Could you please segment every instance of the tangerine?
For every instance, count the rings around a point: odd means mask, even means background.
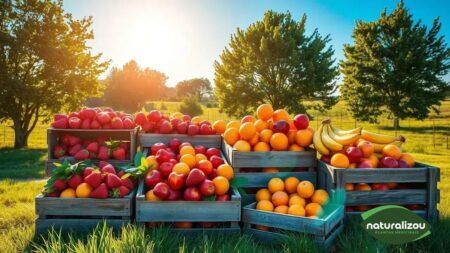
[[[341,153],[336,153],[331,157],[331,161],[330,164],[335,167],[340,168],[348,168],[350,164],[350,162],[347,156]]]
[[[196,159],[193,155],[189,154],[186,154],[181,156],[179,161],[187,164],[191,169],[195,167],[197,163]]]
[[[321,215],[323,211],[321,205],[317,203],[310,203],[305,206],[306,216],[308,217],[315,216],[317,217]]]
[[[306,200],[298,195],[299,194],[291,194],[289,198],[289,203],[288,201],[289,206],[296,205],[294,204],[300,205],[304,207],[306,204]]]
[[[276,122],[280,120],[283,120],[288,121],[290,117],[289,116],[288,112],[286,110],[282,109],[277,109],[279,110],[274,111],[272,117],[273,121]]]
[[[285,189],[287,193],[296,193],[297,191],[297,187],[300,182],[300,180],[298,178],[294,177],[289,177],[284,180]]]
[[[217,176],[222,176],[229,180],[233,179],[234,175],[234,171],[232,167],[228,164],[221,164],[223,165],[218,166],[216,173],[217,173]],[[212,169],[212,165],[211,163],[211,167]]]
[[[233,148],[239,151],[246,152],[252,151],[251,150],[251,146],[247,141],[243,140],[238,140],[233,146]]]
[[[288,210],[288,214],[298,216],[305,216],[305,211],[304,207],[298,204],[293,204],[295,205],[290,206]]]
[[[298,145],[303,147],[307,147],[312,144],[313,136],[313,134],[310,130],[306,129],[301,129],[303,130],[299,130],[296,132],[295,141]]]
[[[180,163],[175,164],[173,168],[172,167],[172,171],[180,174],[188,175],[190,171],[190,169],[189,165],[183,162],[178,162]]]
[[[261,132],[263,130],[268,128],[269,126],[269,125],[266,121],[259,119],[254,122],[254,125],[257,132]]]
[[[271,195],[270,191],[266,188],[261,188],[263,189],[259,189],[256,194],[256,201],[258,202],[262,200],[271,200]]]
[[[279,178],[272,178],[268,183],[268,188],[271,193],[274,193],[278,191],[283,191],[285,186],[283,180]]]
[[[274,212],[278,213],[287,214],[288,212],[289,207],[285,205],[280,205],[276,207],[275,206]]]
[[[187,154],[191,154],[189,155],[195,156],[196,153],[194,148],[191,146],[183,146],[179,151],[180,156],[186,155]]]
[[[236,128],[229,128],[224,132],[223,137],[226,143],[232,146],[240,139],[239,130]]]
[[[314,186],[310,181],[304,180],[299,183],[297,187],[297,192],[299,196],[306,199],[306,198],[310,198],[314,193]]]
[[[215,188],[215,194],[218,195],[222,195],[226,194],[229,190],[230,186],[228,179],[222,176],[217,176],[212,180],[214,184]]]
[[[256,129],[253,123],[249,122],[245,122],[247,123],[242,124],[239,129],[239,134],[241,138],[241,139],[245,140],[249,140],[253,138],[253,137],[256,133]]]
[[[273,192],[271,199],[274,206],[287,205],[289,200],[288,194],[286,192],[282,191],[278,191],[274,193]]]
[[[257,114],[259,119],[263,120],[267,120],[271,118],[272,118],[274,112],[273,111],[273,107],[269,104],[261,104],[257,109]]]
[[[286,150],[288,147],[288,139],[286,135],[282,133],[276,133],[272,135],[270,139],[270,143],[271,147],[275,150]]]
[[[265,129],[261,131],[260,136],[260,141],[264,142],[269,143],[271,138],[273,134],[273,131],[269,129]]]
[[[384,146],[382,150],[382,154],[385,156],[388,156],[393,158],[397,160],[401,157],[401,150],[398,146],[391,144],[387,144],[389,145]]]
[[[329,195],[326,190],[321,189],[317,189],[319,190],[316,190],[311,198],[311,202],[317,203],[321,205],[325,205],[329,200]]]
[[[259,210],[273,212],[274,208],[274,207],[271,201],[267,200],[262,200],[258,202],[256,206],[256,209]]]
[[[240,125],[241,125],[239,121],[235,120],[231,120],[233,121],[229,121],[226,126],[226,129],[235,128],[235,129],[239,129]]]
[[[270,145],[265,142],[258,142],[258,143],[254,145],[253,150],[253,151],[260,152],[265,152],[270,151]]]
[[[225,132],[226,128],[226,122],[223,120],[218,120],[213,123],[212,127],[215,131],[216,133],[223,134]]]
[[[92,187],[89,184],[85,183],[81,183],[76,189],[76,197],[79,198],[88,198],[90,195],[92,191]]]
[[[77,196],[76,197],[76,192],[75,190],[71,188],[68,188],[66,189],[61,192],[59,197],[62,198],[76,198]]]

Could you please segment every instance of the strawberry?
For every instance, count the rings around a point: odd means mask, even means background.
[[[86,148],[89,152],[93,153],[97,153],[99,149],[99,144],[96,142],[91,142],[90,144],[86,146]]]
[[[84,178],[84,182],[88,184],[92,187],[95,188],[99,186],[103,181],[103,176],[99,173],[95,172],[90,174]]]
[[[55,114],[54,117],[54,121],[60,120],[61,119],[65,119],[63,118],[68,119],[68,116],[64,114]]]
[[[120,186],[118,189],[119,191],[119,197],[121,197],[122,198],[130,193],[130,189],[124,186]]]
[[[145,121],[143,125],[142,126],[142,130],[147,133],[152,132],[152,131],[154,127],[154,123],[149,121]]]
[[[134,184],[131,178],[132,177],[129,177],[125,179],[122,179],[122,185],[126,187],[131,190],[132,189],[134,188]]]
[[[68,123],[69,127],[73,129],[76,129],[80,128],[81,124],[81,122],[80,118],[76,117],[71,117],[70,119],[69,117]]]
[[[98,166],[101,170],[104,166],[109,165],[111,164],[105,161],[100,161],[98,164]]]
[[[81,124],[81,129],[90,129],[91,121],[89,118],[87,118],[83,120]]]
[[[93,129],[99,129],[101,128],[101,124],[97,121],[99,120],[93,119],[91,122],[90,128]]]
[[[123,129],[124,125],[122,119],[121,119],[118,117],[114,117],[111,121],[112,128],[115,129]]]
[[[53,184],[53,189],[60,191],[64,190],[65,188],[66,190],[67,184],[66,186],[66,181],[62,179],[56,179]]]
[[[112,153],[113,158],[117,160],[125,160],[125,153],[126,153],[124,148],[119,147],[119,148],[114,149]]]
[[[64,156],[66,153],[66,149],[61,145],[56,145],[53,150],[53,155],[55,158],[59,158]]]
[[[116,174],[116,171],[114,167],[110,164],[108,164],[101,168],[101,172],[104,173],[112,174]]]
[[[130,142],[120,142],[119,145],[119,147],[126,149],[124,150],[129,150],[130,148]]]
[[[81,144],[75,144],[74,146],[70,147],[69,152],[68,152],[70,156],[73,156],[80,151],[82,147]]]
[[[109,189],[116,188],[120,186],[122,186],[122,180],[116,175],[111,173],[106,175],[106,185],[107,185]]]
[[[73,146],[77,144],[80,144],[81,143],[81,139],[79,137],[71,135],[69,135],[69,146]]]
[[[79,185],[83,182],[83,178],[79,175],[76,174],[74,175],[70,178],[68,179],[67,183],[69,186],[71,188],[75,190],[78,186]]]
[[[111,122],[111,118],[108,112],[99,112],[101,113],[97,113],[96,119],[100,122],[100,124],[104,125],[109,123]]]
[[[90,167],[86,167],[83,171],[83,178],[85,178],[89,175],[94,171],[94,168]]]
[[[106,129],[111,129],[112,127],[110,123],[108,123],[101,126],[103,127],[101,128]]]
[[[128,118],[124,118],[123,121],[123,128],[128,129],[133,129],[135,126],[135,124],[132,119]]]
[[[65,145],[68,146],[70,145],[70,140],[69,142],[70,136],[69,134],[64,134],[63,136],[59,138],[59,141]]]
[[[140,112],[135,115],[135,120],[136,124],[140,125],[141,127],[147,120],[145,114],[142,112]]]
[[[108,139],[108,137],[104,136],[98,136],[96,139],[96,140],[99,144],[100,145],[105,145],[105,144]]]
[[[57,120],[52,123],[51,126],[54,128],[60,129],[64,129],[68,127],[68,122],[67,118],[61,118]]]
[[[108,198],[108,189],[105,183],[100,183],[98,187],[94,187],[94,190],[91,192],[90,197],[93,198],[104,199]]]
[[[100,160],[108,160],[110,155],[110,151],[109,151],[108,147],[104,146],[100,146],[99,151],[97,155],[97,158]]]
[[[88,150],[84,149],[82,149],[78,151],[74,156],[75,159],[78,160],[84,160],[88,159],[90,155]]]

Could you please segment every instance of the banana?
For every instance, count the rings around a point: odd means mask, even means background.
[[[314,146],[319,153],[323,155],[329,155],[330,153],[330,151],[326,148],[321,139],[321,135],[323,130],[323,126],[322,123],[316,132],[315,132],[313,136],[313,140]]]
[[[340,151],[343,149],[343,145],[337,142],[329,136],[329,124],[324,124],[322,132],[321,137],[323,143],[329,150],[334,151]]]
[[[342,130],[335,127],[330,124],[330,127],[335,134],[338,135],[345,136],[343,135],[354,134],[361,134],[361,129],[363,128],[359,127],[349,130]]]
[[[374,151],[377,153],[383,152],[382,151],[385,146],[390,144],[395,145],[399,147],[404,143],[400,141],[395,141],[393,142],[388,144],[384,144],[372,143],[374,146]]]
[[[395,141],[405,142],[405,138],[402,136],[398,136],[398,137],[381,134],[379,134],[367,131],[368,130],[362,130],[361,133],[361,138],[362,138],[375,144],[375,143],[380,144],[389,144]]]
[[[329,136],[337,142],[345,146],[345,145],[349,145],[354,143],[360,138],[360,134],[358,133],[342,135],[340,135],[335,132],[334,132],[333,128],[331,124],[329,124],[328,127],[328,132]]]

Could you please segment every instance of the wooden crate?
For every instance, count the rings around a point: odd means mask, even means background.
[[[115,166],[127,165],[133,163],[133,159],[135,155],[137,147],[136,140],[137,128],[131,129],[63,129],[47,128],[48,159],[46,165],[47,171],[47,175],[50,175],[52,170],[55,168],[54,163],[62,163],[64,160],[64,158],[57,159],[53,158],[53,150],[54,146],[58,144],[58,139],[65,134],[69,134],[77,136],[82,139],[93,139],[99,136],[105,136],[109,137],[113,140],[127,141],[130,142],[130,160],[106,160],[110,163]],[[72,162],[76,162],[73,157],[65,157]],[[93,162],[96,163],[99,161],[94,159]]]
[[[134,209],[134,202],[136,190],[132,190],[128,195],[123,198],[96,199],[92,198],[62,198],[46,197],[40,194],[35,198],[35,211],[38,216],[36,220],[36,233],[40,234],[45,232],[53,226],[56,229],[61,229],[65,231],[84,232],[93,228],[100,222],[106,221],[108,225],[116,229],[129,222],[133,219]]]
[[[302,167],[311,168],[316,167],[317,159],[315,150],[309,148],[304,151],[279,151],[257,152],[241,152],[234,149],[223,141],[222,148],[229,162],[235,170],[235,172],[239,172],[241,168],[263,168],[267,167],[288,168]]]
[[[136,199],[136,222],[142,224],[146,222],[201,222],[205,221],[210,222],[224,222],[229,223],[229,227],[204,229],[199,228],[187,229],[173,229],[176,231],[185,233],[212,232],[241,232],[238,223],[241,219],[241,198],[237,189],[233,188],[231,189],[232,193],[230,201],[182,201],[158,201],[154,202],[145,200],[145,191],[144,182],[141,181],[138,188]]]
[[[252,203],[242,208],[242,219],[244,226],[244,232],[251,234],[255,238],[265,241],[282,243],[282,240],[286,237],[286,233],[301,233],[312,238],[314,242],[322,246],[327,247],[331,246],[334,239],[341,233],[343,229],[344,207],[341,205],[334,205],[330,204],[327,206],[327,210],[331,210],[325,217],[315,218],[302,217],[259,210],[255,209],[257,203]],[[276,230],[277,231],[264,231],[253,228],[256,225],[266,226]]]
[[[222,144],[222,137],[219,135],[200,135],[190,136],[186,134],[156,134],[139,132],[138,137],[138,142],[141,147],[150,147],[157,143],[161,142],[167,144],[170,140],[174,138],[178,138],[182,142],[188,142],[195,146],[200,145],[211,148],[214,147],[220,149]]]
[[[394,204],[399,205],[420,204],[426,206],[426,210],[414,210],[415,213],[431,221],[435,221],[438,217],[437,205],[440,199],[440,193],[437,187],[437,183],[440,179],[440,173],[438,168],[421,163],[416,163],[416,168],[402,168],[350,169],[336,168],[319,160],[318,165],[319,178],[318,176],[319,186],[329,191],[336,189],[345,189],[345,183],[424,183],[426,186],[420,189],[399,189],[383,191],[349,191],[344,193],[346,206],[371,205],[379,205]],[[360,214],[362,212],[347,212],[346,214],[352,216]]]

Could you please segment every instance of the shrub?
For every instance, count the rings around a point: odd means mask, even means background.
[[[184,114],[187,114],[193,116],[201,115],[203,112],[203,110],[200,103],[198,101],[196,97],[192,96],[193,97],[188,97],[184,99],[183,100],[180,106],[179,111]]]

